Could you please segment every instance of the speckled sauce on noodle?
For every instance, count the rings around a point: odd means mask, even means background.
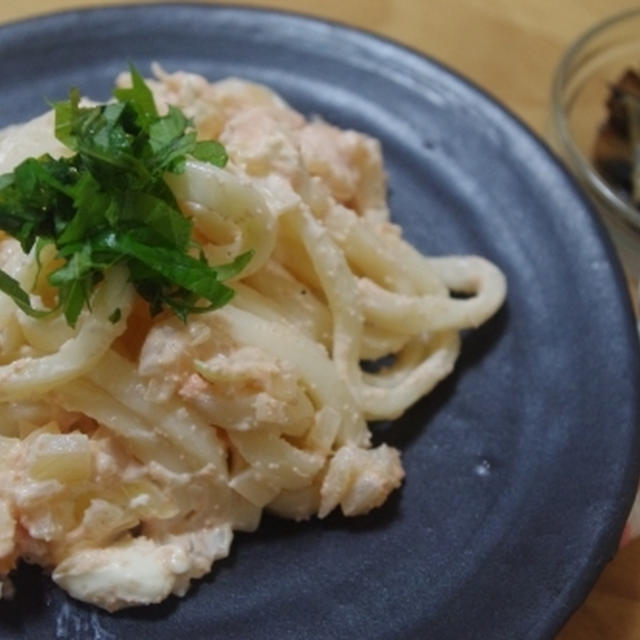
[[[380,144],[365,134],[339,129],[319,119],[307,120],[268,88],[233,78],[213,83],[187,72],[167,74],[157,67],[150,84],[160,111],[175,103],[193,120],[200,138],[221,140],[231,158],[224,170],[189,159],[184,173],[165,178],[211,264],[225,263],[251,248],[255,257],[232,283],[236,297],[223,309],[192,316],[186,324],[167,312],[151,318],[119,266],[111,270],[73,330],[60,315],[45,319],[28,318],[5,295],[0,295],[0,565],[4,596],[12,592],[8,575],[21,557],[51,569],[53,580],[73,596],[109,610],[160,601],[172,593],[184,595],[191,580],[207,573],[216,559],[227,556],[234,530],[255,531],[263,511],[298,520],[325,515],[339,507],[346,516],[361,515],[382,504],[404,479],[399,452],[385,444],[372,448],[367,420],[395,419],[451,372],[460,348],[459,331],[481,325],[501,306],[506,290],[504,275],[493,264],[477,256],[425,257],[403,240],[400,228],[390,222]],[[0,174],[30,155],[68,153],[53,136],[53,117],[51,113],[0,133]],[[37,261],[8,236],[0,236],[0,266],[26,287],[33,281]],[[383,358],[392,363],[371,373],[360,365]],[[52,295],[50,291],[37,290],[33,301]],[[116,305],[122,313],[116,322],[111,315]],[[55,261],[55,251],[40,260]]]

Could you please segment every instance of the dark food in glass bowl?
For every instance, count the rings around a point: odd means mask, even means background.
[[[627,69],[612,87],[607,101],[608,117],[599,130],[594,144],[593,159],[595,168],[616,192],[625,199],[631,201],[634,206],[640,209],[640,73],[633,69]]]

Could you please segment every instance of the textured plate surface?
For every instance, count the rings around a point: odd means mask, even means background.
[[[183,599],[172,598],[162,605],[110,615],[71,601],[33,568],[23,567],[16,573],[17,598],[0,606],[1,638],[151,638],[300,639],[333,638],[535,639],[549,637],[580,602],[614,550],[634,491],[638,468],[638,355],[633,323],[620,272],[599,225],[568,177],[543,147],[521,124],[478,90],[439,65],[399,46],[340,26],[280,13],[196,5],[158,5],[72,12],[0,27],[0,126],[43,112],[45,99],[61,99],[72,84],[96,99],[107,98],[114,77],[131,60],[146,73],[151,60],[159,60],[167,70],[187,69],[216,79],[233,74],[270,84],[300,110],[381,138],[388,168],[392,213],[414,245],[432,254],[479,253],[495,261],[507,274],[510,289],[506,306],[489,324],[467,336],[456,373],[393,425],[376,425],[377,437],[403,448],[407,480],[385,507],[369,517],[347,520],[337,516],[303,525],[266,519],[258,534],[237,536],[230,558],[222,562]]]

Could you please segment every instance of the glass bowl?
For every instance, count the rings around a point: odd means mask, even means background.
[[[640,71],[640,7],[615,15],[596,25],[576,40],[564,54],[557,68],[553,79],[550,122],[552,144],[556,151],[568,165],[592,199],[613,240],[628,276],[635,284],[640,274],[640,213],[623,194],[610,185],[597,171],[592,160],[594,145],[599,132],[608,115],[606,104],[613,86],[630,67]]]

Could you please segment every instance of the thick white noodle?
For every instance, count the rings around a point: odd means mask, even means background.
[[[94,296],[91,313],[85,313],[79,321],[77,335],[63,343],[58,351],[52,354],[19,358],[0,367],[0,400],[16,400],[43,393],[82,375],[93,369],[102,357],[109,349],[116,338],[124,332],[133,299],[133,289],[127,282],[127,275],[125,269],[117,267],[111,270]],[[110,318],[116,309],[120,309],[120,319],[114,323]]]
[[[206,236],[212,239],[216,237],[216,222],[220,219],[236,228],[236,236],[231,243],[221,246],[209,244],[204,247],[208,260],[214,264],[223,264],[232,260],[244,252],[253,251],[252,260],[240,275],[245,277],[259,270],[268,259],[275,245],[276,235],[276,223],[260,192],[254,188],[248,180],[239,178],[210,164],[188,160],[184,172],[180,174],[167,174],[166,181],[176,197],[193,217],[196,227]]]
[[[225,264],[249,250],[253,259],[231,282],[236,297],[225,307],[180,321],[166,312],[149,319],[144,302],[134,292],[123,267],[111,268],[73,330],[59,317],[42,321],[25,316],[8,296],[0,295],[0,485],[0,584],[22,554],[54,570],[54,579],[75,596],[110,610],[184,594],[191,579],[209,572],[212,561],[227,554],[233,530],[256,530],[263,510],[298,520],[340,509],[351,516],[379,507],[404,478],[398,450],[383,445],[373,448],[367,420],[395,419],[452,372],[461,347],[460,331],[480,326],[498,310],[506,294],[505,276],[488,260],[474,256],[425,257],[404,240],[400,229],[389,221],[380,144],[361,133],[340,130],[318,119],[308,122],[269,89],[234,79],[212,84],[195,74],[158,72],[151,86],[162,114],[170,103],[183,108],[202,136],[222,139],[231,158],[225,169],[189,159],[183,173],[164,177],[184,214],[193,220],[194,236],[211,264]],[[0,135],[0,172],[8,171],[26,156],[65,153],[53,135],[51,114]],[[0,266],[28,289],[40,273],[33,255],[24,256],[17,242],[0,234]],[[55,259],[53,247],[43,254],[44,273]],[[40,282],[42,299],[56,296]]]

